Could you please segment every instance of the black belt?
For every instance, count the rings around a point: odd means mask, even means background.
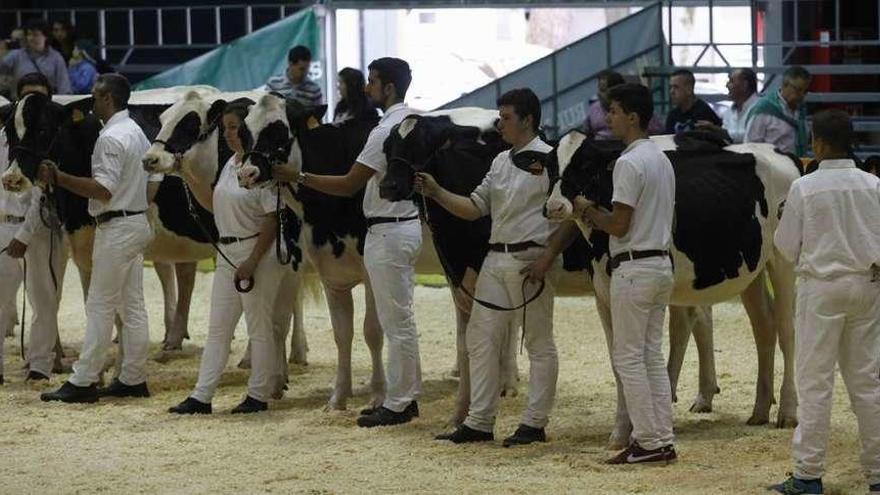
[[[629,251],[613,256],[608,264],[611,271],[612,271],[619,267],[621,263],[631,261],[655,257],[665,257],[669,256],[669,252],[664,250],[647,250],[643,251]]]
[[[136,211],[117,210],[113,211],[110,211],[100,214],[95,217],[96,223],[99,225],[116,218],[121,217],[127,217],[132,216],[139,215],[144,213],[144,211]]]
[[[226,245],[238,242],[240,242],[255,238],[259,236],[259,233],[244,237],[220,237],[217,242],[222,245]]]
[[[535,247],[545,247],[538,243],[533,241],[526,241],[524,242],[508,244],[500,243],[489,243],[489,250],[495,252],[514,253],[523,251]]]
[[[0,223],[20,224],[25,221],[25,217],[21,217],[12,215],[0,215]]]
[[[371,227],[378,224],[392,223],[396,223],[414,220],[418,219],[418,216],[413,216],[409,217],[372,217],[366,218],[366,224],[367,228]]]

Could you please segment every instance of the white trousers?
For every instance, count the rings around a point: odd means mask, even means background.
[[[86,302],[87,325],[82,350],[68,381],[77,386],[87,386],[98,381],[104,365],[106,352],[110,346],[116,312],[121,316],[123,357],[119,380],[125,385],[136,385],[146,381],[146,365],[149,342],[148,318],[144,303],[143,288],[143,251],[154,236],[144,214],[128,217],[120,217],[104,223],[96,228],[92,258],[92,274]]]
[[[662,349],[664,318],[674,283],[671,264],[668,258],[656,257],[622,263],[611,275],[610,302],[613,333],[612,352],[612,362],[621,382],[629,416],[633,426],[632,439],[645,449],[651,450],[672,444],[674,440],[672,417],[671,388]]]
[[[25,255],[27,266],[27,296],[33,314],[30,325],[30,335],[26,356],[30,369],[50,377],[54,358],[54,347],[58,332],[57,316],[65,256],[63,243],[57,234],[52,240],[51,230],[39,227],[30,240]],[[22,279],[22,263],[4,253],[0,258],[0,308],[15,303],[14,299]],[[5,248],[13,238],[20,225],[12,224],[0,224],[0,249]],[[51,246],[52,256],[51,261],[59,286],[55,287],[50,270],[50,240],[55,244]],[[2,374],[3,352],[3,343],[0,337],[0,374]]]
[[[213,280],[208,333],[201,359],[198,380],[191,396],[204,403],[211,403],[229,357],[231,343],[236,326],[244,312],[251,352],[251,365],[247,395],[262,402],[268,402],[272,393],[273,373],[277,373],[276,366],[277,356],[272,320],[275,301],[281,279],[289,268],[283,267],[277,262],[274,252],[270,250],[261,259],[254,273],[254,288],[246,293],[238,293],[234,285],[235,269],[219,256]],[[256,243],[256,238],[221,246],[224,253],[237,265],[249,257]]]
[[[852,408],[857,417],[862,447],[861,461],[870,484],[880,483],[880,282],[871,282],[869,274],[844,276],[829,281],[800,276],[797,288],[795,348],[796,352],[796,378],[799,401],[797,414],[798,424],[793,437],[793,455],[795,462],[795,476],[802,479],[815,479],[823,476],[831,413],[835,365],[838,364],[849,394]]]
[[[383,406],[395,412],[401,412],[413,401],[417,399],[421,391],[421,370],[417,330],[413,310],[414,266],[421,248],[422,238],[420,221],[414,220],[405,222],[374,225],[368,231],[365,242],[364,259],[374,296],[378,318],[384,333],[386,345],[386,366],[387,388]]]
[[[504,312],[486,308],[474,301],[467,329],[466,338],[471,380],[470,408],[465,423],[470,428],[486,432],[494,431],[495,416],[500,395],[502,349],[505,335],[509,330],[511,323],[522,324],[523,310]],[[543,428],[547,425],[555,397],[558,374],[558,358],[553,336],[553,306],[557,273],[553,271],[546,276],[544,289],[539,297],[527,305],[524,329],[525,344],[530,360],[528,402],[521,423],[534,428]],[[490,252],[484,261],[476,283],[475,297],[500,306],[513,307],[523,303],[523,276],[519,272],[542,253],[542,248],[533,248],[520,253],[506,253]],[[525,284],[525,299],[531,297],[538,288],[538,284]]]

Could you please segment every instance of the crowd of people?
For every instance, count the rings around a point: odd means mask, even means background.
[[[799,282],[797,297],[797,384],[800,400],[793,449],[796,470],[788,480],[772,488],[786,494],[821,493],[835,363],[839,364],[859,422],[865,471],[872,494],[880,492],[880,198],[880,179],[856,168],[852,159],[853,129],[848,115],[837,109],[814,114],[811,138],[806,127],[804,101],[811,78],[803,68],[793,67],[784,72],[781,88],[759,96],[754,71],[738,68],[729,75],[730,112],[721,117],[694,95],[694,75],[686,70],[673,73],[670,83],[671,110],[663,124],[655,115],[651,91],[610,70],[600,74],[598,100],[591,106],[584,131],[593,139],[620,139],[626,147],[613,168],[613,207],[609,212],[580,196],[575,203],[576,217],[610,235],[611,269],[612,364],[621,381],[633,430],[630,445],[607,461],[611,464],[667,463],[676,459],[671,392],[662,349],[664,317],[673,287],[672,240],[676,182],[671,161],[648,134],[724,129],[733,142],[765,142],[802,157],[810,144],[819,170],[793,182],[775,239],[777,250],[796,266]],[[92,157],[92,177],[78,177],[61,172],[51,161],[39,165],[39,181],[89,199],[89,212],[97,222],[91,283],[86,304],[87,326],[83,346],[72,373],[58,390],[41,394],[44,401],[94,402],[107,397],[148,397],[146,362],[148,327],[143,295],[143,251],[153,234],[144,214],[163,176],[146,174],[140,162],[150,143],[128,114],[129,82],[119,74],[102,74],[91,89],[95,115],[105,122]],[[525,344],[530,362],[527,404],[518,428],[503,440],[504,447],[544,441],[553,407],[559,366],[553,335],[554,287],[560,254],[580,232],[573,222],[551,223],[542,212],[551,177],[543,167],[523,168],[513,162],[517,153],[553,150],[540,133],[541,103],[531,88],[510,90],[497,99],[499,133],[511,148],[497,155],[482,183],[467,196],[446,191],[429,173],[416,174],[415,189],[465,221],[491,217],[490,249],[476,282],[475,298],[519,303],[524,279],[545,284],[544,292],[529,305]],[[338,74],[340,101],[333,120],[382,116],[347,174],[339,176],[310,174],[289,163],[273,166],[274,179],[335,196],[352,196],[364,190],[363,209],[368,228],[363,254],[387,348],[385,402],[362,411],[356,423],[365,428],[405,424],[417,417],[422,384],[418,334],[413,310],[414,265],[423,241],[418,207],[410,200],[391,202],[379,195],[379,184],[389,168],[383,145],[395,125],[415,112],[404,102],[412,77],[408,63],[398,58],[380,58],[369,64],[367,76],[349,67]],[[175,414],[212,414],[211,402],[227,360],[233,330],[243,312],[253,353],[246,397],[231,413],[254,413],[266,410],[271,396],[271,306],[281,270],[268,252],[275,235],[276,198],[270,189],[244,190],[234,177],[246,151],[239,132],[249,107],[231,104],[222,112],[223,136],[233,153],[214,184],[182,171],[198,203],[214,213],[221,243],[238,266],[220,260],[213,281],[209,329],[195,390],[168,412]],[[475,304],[467,329],[468,372],[471,380],[470,409],[462,425],[435,438],[457,444],[493,441],[500,384],[501,335],[520,313],[495,311]],[[58,50],[49,47],[42,26],[27,25],[28,46],[8,54],[1,63],[16,74],[18,98],[33,92],[52,94],[70,89],[64,58],[71,45],[62,34]],[[34,220],[39,189],[26,196],[0,191],[0,234],[7,249],[0,262],[5,281],[20,273],[19,259],[39,253],[45,227]],[[266,88],[310,106],[321,103],[321,88],[306,76],[312,56],[304,46],[290,49],[286,74],[268,80]],[[27,380],[49,380],[50,330],[57,332],[57,294],[30,293],[31,301],[55,297],[55,304],[37,304],[31,338],[47,341],[29,348]],[[117,311],[121,314],[124,357],[121,374],[106,387],[96,387]],[[256,275],[257,287],[246,295],[233,291],[232,283]],[[3,290],[1,308],[15,292]],[[48,286],[43,280],[27,288]]]

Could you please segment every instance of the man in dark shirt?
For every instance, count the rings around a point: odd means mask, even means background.
[[[722,121],[707,103],[695,97],[694,92],[695,78],[691,71],[681,68],[673,73],[670,80],[670,101],[673,106],[667,117],[665,128],[667,134],[677,134],[695,129],[698,122],[705,121],[719,127],[722,125]]]

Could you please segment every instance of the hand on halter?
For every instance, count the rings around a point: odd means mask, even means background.
[[[292,164],[276,164],[272,166],[272,177],[277,181],[294,183],[298,180],[300,173]]]
[[[439,191],[440,187],[434,178],[430,174],[422,172],[415,173],[414,182],[414,189],[425,197],[434,197]]]
[[[534,283],[539,283],[544,280],[547,273],[550,269],[554,258],[548,258],[546,250],[542,255],[533,261],[526,267],[521,270],[520,274],[525,276],[528,281]]]
[[[38,180],[48,185],[55,185],[57,177],[57,166],[52,160],[43,160],[38,167],[37,176]]]
[[[22,242],[17,239],[13,238],[10,242],[6,249],[6,254],[13,258],[21,258],[24,256],[27,249],[27,244]]]

